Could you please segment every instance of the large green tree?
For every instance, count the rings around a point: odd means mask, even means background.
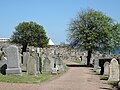
[[[34,22],[30,21],[31,22],[25,22],[19,23],[19,25],[15,27],[16,31],[14,32],[13,33],[12,37],[11,38],[12,42],[20,44],[23,46],[22,51],[23,52],[25,52],[28,45],[40,47],[42,47],[42,48],[47,46],[48,44],[49,39],[48,38],[46,35],[46,33],[43,27],[43,26],[40,25]]]
[[[88,67],[90,64],[90,60],[92,51],[94,50],[98,51],[97,50],[101,51],[104,50],[110,50],[112,49],[114,45],[113,40],[114,42],[113,37],[113,32],[115,35],[115,31],[113,29],[114,23],[112,19],[101,12],[100,11],[96,11],[92,9],[86,9],[84,10],[83,10],[79,13],[77,17],[70,22],[68,32],[69,30],[68,39],[69,41],[71,46],[74,47],[75,47],[79,48],[83,50],[87,50],[88,52],[87,59],[87,63]]]

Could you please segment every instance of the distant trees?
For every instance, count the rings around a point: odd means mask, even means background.
[[[96,50],[102,51],[114,49],[117,46],[115,45],[120,45],[120,26],[119,24],[115,24],[113,20],[112,19],[101,12],[100,11],[96,11],[92,9],[87,9],[83,10],[79,13],[77,17],[70,22],[68,31],[69,31],[68,39],[70,43],[70,46],[82,49],[82,50],[86,50],[88,51],[87,62],[88,67],[90,64],[90,62],[91,54],[93,50],[98,51]]]
[[[23,46],[22,51],[23,52],[25,52],[28,45],[36,46],[41,47],[42,47],[42,48],[47,46],[48,44],[49,39],[48,38],[46,35],[46,33],[43,27],[43,26],[40,25],[36,23],[31,21],[32,22],[25,22],[19,23],[19,25],[15,27],[16,31],[14,32],[13,33],[13,34],[11,38],[12,42],[15,43],[21,44]]]

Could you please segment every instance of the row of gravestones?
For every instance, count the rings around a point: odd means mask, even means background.
[[[55,47],[45,48],[38,48],[36,49],[38,53],[41,53],[39,54],[43,53],[52,53],[52,55],[56,55],[59,54],[63,57],[59,57],[63,60],[69,60],[73,61],[74,60],[78,60],[80,56],[81,52],[79,50],[69,49],[65,47],[57,47],[53,46]],[[48,55],[49,55],[50,54],[48,54]]]
[[[31,61],[29,61],[30,53],[28,52],[24,52],[23,55],[23,62],[22,69],[23,71],[27,71],[29,68],[30,70],[30,66],[27,65],[35,66],[34,65],[36,66],[36,69],[38,74],[40,70],[41,74],[42,72],[57,73],[57,71],[61,71],[64,70],[64,66],[63,62],[59,57],[55,57],[51,55],[51,56],[44,54],[40,57],[42,58],[40,60],[39,54],[35,53],[32,54],[33,58],[34,56],[35,62],[36,63],[33,65],[27,63]],[[31,69],[32,68],[34,67],[31,67]],[[41,68],[40,66],[41,64]]]
[[[104,75],[108,76],[110,78],[107,80],[112,81],[119,81],[120,77],[119,79],[120,74],[119,71],[120,68],[118,62],[114,57],[109,64],[109,62],[105,62],[104,65]]]
[[[103,75],[108,76],[108,80],[111,81],[119,81],[120,74],[120,70],[119,72],[120,68],[118,62],[114,57],[110,62],[110,64],[107,60],[104,64],[104,70]],[[99,59],[96,59],[94,63],[94,71],[95,71],[100,73],[101,69],[101,67],[99,65]]]
[[[57,73],[57,71],[63,71],[64,70],[64,66],[62,57],[60,53],[56,53],[56,54],[53,52],[51,51],[47,52],[49,51],[45,52],[40,55],[42,59],[42,62],[43,72],[48,72]]]
[[[17,46],[12,45],[8,47],[5,50],[5,51],[7,58],[6,60],[1,60],[0,63],[1,66],[5,64],[7,65],[6,74],[11,75],[21,75],[22,70],[23,71],[27,71],[28,75],[37,75],[35,74],[39,73],[40,69],[41,69],[39,65],[41,65],[38,63],[40,63],[39,61],[40,59],[38,54],[34,52],[35,53],[30,54],[29,52],[24,52],[23,55],[23,64],[21,64],[21,56],[20,54]],[[64,66],[63,62],[60,58],[60,56],[57,56],[53,57],[52,55],[52,58],[46,54],[40,57],[42,57],[42,67],[43,67],[41,71],[44,72],[58,73],[57,72],[57,71],[64,70]]]

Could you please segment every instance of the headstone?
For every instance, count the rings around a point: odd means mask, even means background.
[[[40,65],[39,62],[39,57],[37,53],[35,53],[35,56],[34,56],[36,64],[36,70],[38,74],[40,73],[39,66]]]
[[[30,56],[30,53],[28,52],[23,52],[23,60],[22,71],[27,71],[27,62]]]
[[[19,55],[20,57],[19,53],[18,48],[19,47],[13,45],[9,46],[6,50],[7,56],[7,65],[6,74],[11,75],[21,75],[21,68],[20,67],[21,61]]]
[[[105,76],[109,76],[110,71],[109,62],[108,61],[104,63],[104,74]]]
[[[64,71],[63,61],[59,58],[61,57],[58,57],[57,63],[57,67],[59,71]]]
[[[99,65],[99,58],[96,56],[94,60],[94,71],[100,73],[101,71],[101,67]]]
[[[45,60],[42,62],[44,62],[43,69],[44,72],[49,72],[50,74],[51,70],[50,63],[51,63],[48,57],[45,57]]]
[[[52,73],[53,74],[57,74],[57,68],[52,68],[51,74]]]
[[[32,75],[35,76],[36,74],[36,64],[35,60],[33,56],[30,56],[30,57],[27,62],[27,71],[28,75]]]
[[[119,66],[118,62],[114,57],[111,61],[110,66],[110,72],[109,79],[107,80],[112,81],[119,81]]]

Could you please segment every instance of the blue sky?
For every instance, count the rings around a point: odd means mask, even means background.
[[[115,21],[120,22],[120,0],[0,0],[0,37],[5,38],[9,38],[15,30],[15,26],[24,21],[33,21],[43,26],[47,34],[47,36],[51,38],[55,44],[60,44],[60,42],[66,42],[68,31],[67,33],[68,25],[73,17],[74,18],[81,9],[85,9],[90,8],[101,11],[105,14],[109,16],[115,20]]]

